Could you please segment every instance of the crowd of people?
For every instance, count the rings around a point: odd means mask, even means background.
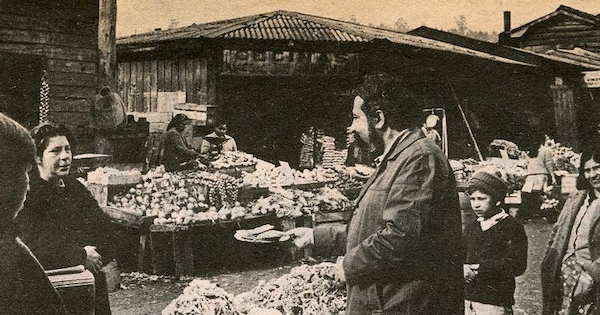
[[[503,201],[507,191],[507,184],[495,174],[480,172],[473,175],[468,186],[471,207],[479,219],[468,224],[463,232],[456,183],[449,162],[437,143],[426,136],[421,120],[422,108],[418,97],[398,78],[382,73],[366,75],[364,82],[355,90],[352,111],[353,121],[349,129],[356,141],[362,143],[376,159],[377,167],[356,199],[357,209],[348,225],[323,224],[313,228],[298,228],[288,231],[297,247],[314,246],[315,252],[327,255],[344,255],[338,262],[339,275],[345,279],[348,287],[347,314],[407,314],[440,315],[461,314],[478,315],[513,314],[515,279],[527,269],[527,237],[523,225],[503,209]],[[3,211],[0,220],[0,310],[0,314],[67,314],[61,298],[46,276],[44,270],[82,265],[95,275],[95,314],[111,314],[103,267],[113,259],[110,225],[94,198],[80,182],[68,176],[72,161],[72,135],[64,126],[47,123],[39,125],[29,132],[6,115],[0,114],[0,186],[0,202]],[[554,228],[541,269],[543,288],[543,314],[597,314],[600,307],[600,225],[596,224],[600,217],[600,145],[591,143],[583,149],[576,192],[569,197]],[[224,150],[237,150],[235,140],[226,134],[226,123],[216,124],[214,132],[205,137],[198,151],[187,144],[184,134],[191,121],[182,114],[174,116],[166,131],[163,162],[168,169],[175,170],[190,160],[210,157]],[[541,150],[536,157],[539,167],[528,176],[529,193],[535,193],[555,183],[545,152]]]

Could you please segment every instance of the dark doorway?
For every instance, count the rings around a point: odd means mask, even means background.
[[[223,76],[218,83],[221,96],[220,118],[228,122],[229,134],[235,138],[239,149],[253,154],[260,158],[270,162],[287,161],[294,167],[298,165],[301,145],[300,140],[301,134],[311,127],[323,130],[327,135],[335,137],[338,142],[345,143],[345,127],[351,123],[351,100],[350,91],[357,83],[357,79],[350,78],[346,79],[319,77],[263,77]]]
[[[44,59],[38,56],[0,53],[0,112],[4,113],[17,121],[29,129],[33,127],[38,123],[39,109],[39,91],[41,83],[41,78],[43,69]]]

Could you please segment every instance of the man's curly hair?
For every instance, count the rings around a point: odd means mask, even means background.
[[[365,76],[362,84],[354,90],[353,94],[362,98],[364,102],[362,109],[368,117],[373,118],[377,117],[376,113],[379,109],[384,113],[386,122],[389,127],[396,130],[401,130],[408,128],[420,127],[422,124],[422,116],[423,104],[399,78],[382,72],[375,72]]]

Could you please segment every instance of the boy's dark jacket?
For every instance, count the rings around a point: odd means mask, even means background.
[[[465,285],[465,299],[476,302],[487,304],[509,307],[514,305],[515,277],[523,274],[527,266],[527,255],[528,243],[524,227],[509,215],[487,230],[482,231],[479,221],[470,222],[465,231],[465,240],[467,252],[466,264],[480,264],[479,270],[475,280]]]

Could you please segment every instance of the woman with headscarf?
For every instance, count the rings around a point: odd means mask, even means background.
[[[186,128],[190,126],[191,120],[184,114],[176,114],[167,127],[167,133],[166,131],[163,147],[163,156],[162,160],[166,171],[174,171],[183,169],[185,164],[186,163],[196,159],[199,157],[199,153],[188,144],[183,134]]]

